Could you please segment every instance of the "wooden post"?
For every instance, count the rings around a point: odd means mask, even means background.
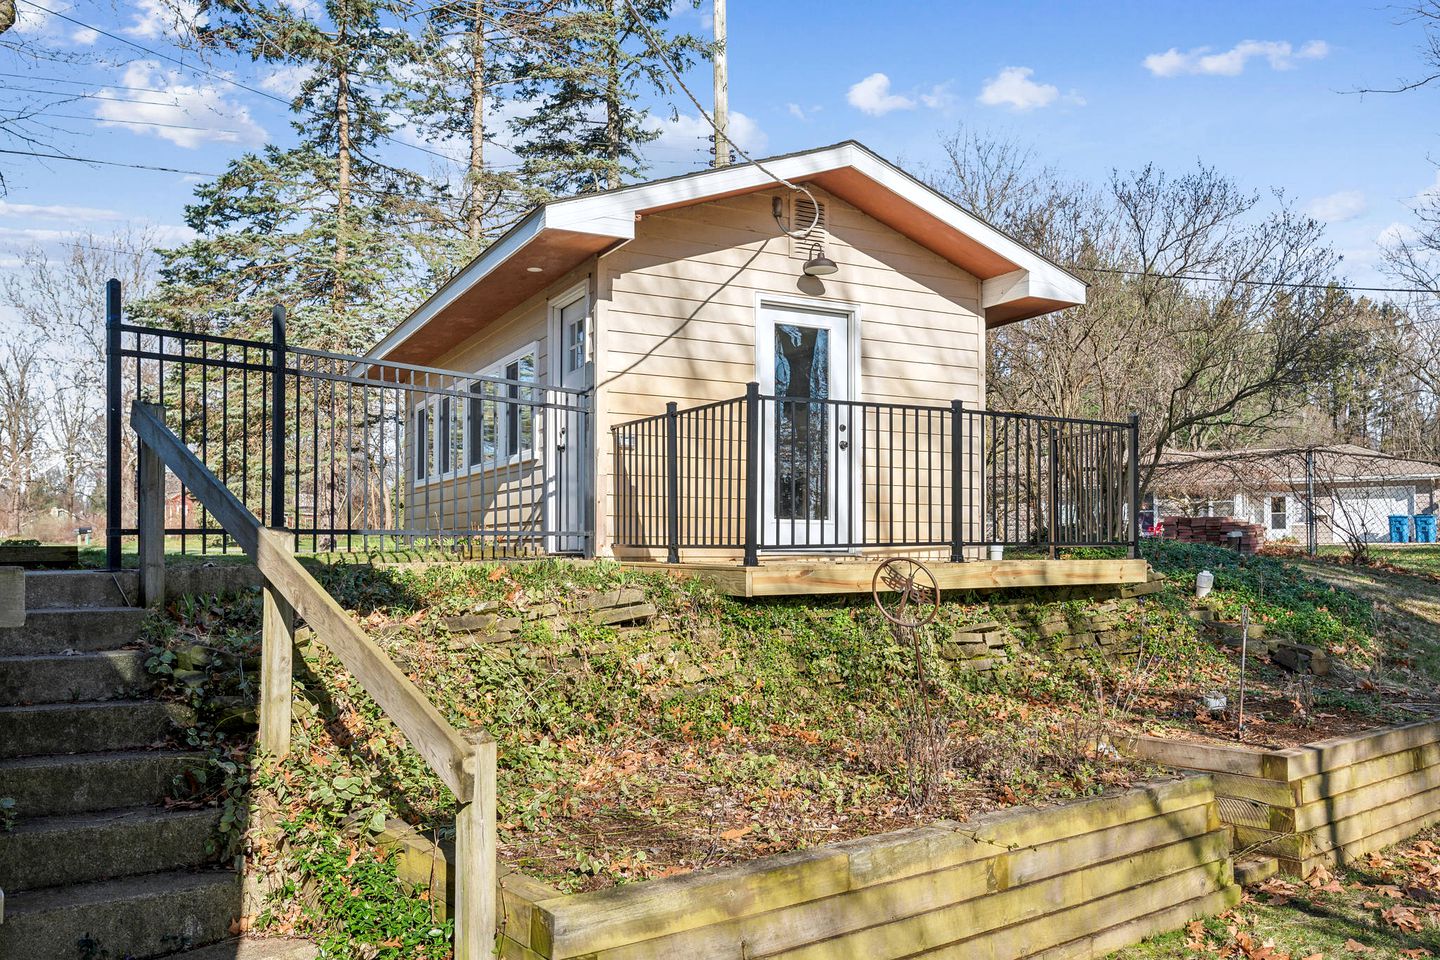
[[[138,488],[139,584],[141,604],[148,607],[163,606],[165,596],[164,577],[165,526],[164,522],[165,470],[163,460],[149,445],[142,442],[138,444]],[[163,415],[158,405],[146,405],[151,407],[157,417]]]
[[[472,779],[471,797],[460,805],[456,816],[455,913],[454,960],[490,960],[495,954],[497,914],[497,885],[496,781],[497,747],[493,739],[483,731],[471,730],[467,734],[472,749],[466,766]]]
[[[259,744],[264,751],[274,757],[284,757],[289,753],[292,703],[292,672],[295,610],[275,585],[267,578],[263,587],[261,672],[259,716]],[[287,549],[291,549],[292,541],[288,537],[274,541]]]

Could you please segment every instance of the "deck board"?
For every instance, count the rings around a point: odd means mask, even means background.
[[[760,566],[746,567],[737,564],[684,562],[677,564],[648,561],[624,562],[626,567],[700,577],[709,581],[721,592],[731,596],[746,597],[864,593],[871,591],[873,574],[880,560],[820,559],[761,562]],[[1148,580],[1148,565],[1144,559],[1102,559],[1068,560],[1027,559],[1011,560],[927,563],[942,590],[977,590],[1134,584]]]

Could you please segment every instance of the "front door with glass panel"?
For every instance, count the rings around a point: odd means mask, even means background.
[[[757,324],[757,370],[761,394],[776,398],[762,406],[763,447],[761,541],[766,547],[832,549],[853,539],[849,517],[851,465],[849,409],[831,402],[851,399],[849,314],[762,303]]]
[[[585,423],[577,408],[579,399],[571,394],[556,395],[558,406],[552,411],[555,425],[549,524],[558,534],[552,537],[549,549],[551,553],[579,553],[585,549],[585,539],[578,532],[589,529],[589,439],[585,434]],[[551,304],[551,348],[559,352],[556,369],[559,386],[573,390],[585,390],[591,386],[589,311],[589,298],[584,291]]]

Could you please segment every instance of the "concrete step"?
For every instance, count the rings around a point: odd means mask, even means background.
[[[219,809],[167,810],[157,807],[134,807],[20,821],[12,832],[0,836],[0,886],[10,894],[39,888],[90,882],[134,874],[198,866],[214,860],[219,850],[216,834],[220,818]]]
[[[138,601],[138,575],[134,570],[111,572],[106,571],[27,571],[25,578],[26,611],[58,608],[135,606]]]
[[[0,797],[11,797],[16,801],[15,812],[19,822],[36,817],[57,816],[116,808],[157,804],[173,795],[174,779],[204,763],[203,754],[166,751],[119,751],[65,756],[42,756],[0,760]]]
[[[241,888],[238,876],[232,872],[208,871],[171,871],[88,884],[48,888],[7,895],[5,923],[0,924],[0,957],[30,960],[74,960],[78,957],[151,958],[214,943],[227,938],[232,920],[241,914]]]
[[[228,940],[208,946],[174,955],[173,960],[315,960],[319,955],[319,947],[307,941],[289,938],[259,938],[247,937],[235,940]]]
[[[51,754],[90,753],[154,745],[163,741],[174,731],[194,723],[194,711],[182,705],[149,700],[126,700],[74,703],[55,703],[0,707],[0,758],[7,758]]]
[[[0,658],[0,706],[23,704],[117,699],[147,691],[153,686],[154,678],[145,668],[149,653],[143,650],[121,650],[78,654],[46,654]]]
[[[140,608],[111,607],[59,608],[27,612],[25,626],[0,629],[0,656],[16,656],[73,651],[88,652],[117,649],[136,642],[150,612]]]

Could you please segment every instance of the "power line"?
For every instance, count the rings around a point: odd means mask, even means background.
[[[168,103],[131,98],[107,96],[100,93],[47,90],[22,87],[8,87],[5,92],[26,92],[63,98],[68,100],[87,99],[116,102],[184,109],[177,95],[171,94],[173,101]]]
[[[62,83],[74,85],[89,85],[92,81],[84,80],[76,80],[57,77],[37,76],[31,74],[7,72],[0,71],[0,76],[16,78],[33,82]],[[138,92],[167,93],[167,91],[160,88],[148,87],[135,87],[109,83],[103,83],[104,88]]]
[[[7,154],[111,166],[206,177],[219,177],[219,174],[159,166],[155,166],[57,154],[0,148],[0,154]]]
[[[1436,289],[1421,287],[1417,288],[1364,286],[1335,283],[1323,283],[1262,280],[1243,278],[1232,278],[1194,274],[1170,274],[1112,268],[1077,266],[1073,268],[1093,273],[1157,279],[1220,283],[1278,288],[1321,290],[1343,290],[1348,292],[1421,294],[1435,296],[1440,295]]]
[[[92,30],[111,39],[175,64],[200,75],[222,82],[289,107],[290,101],[262,89],[251,86],[224,75],[207,70],[138,43],[41,5],[32,0],[21,0],[21,2],[86,29]],[[420,151],[460,166],[465,164],[437,151],[387,135],[381,135],[384,140]]]
[[[46,110],[33,113],[20,113],[8,119],[15,120],[27,120],[40,117],[62,120],[67,120],[134,125],[203,132],[239,134],[236,130],[140,120],[121,119],[93,116],[88,116],[50,113]]]

